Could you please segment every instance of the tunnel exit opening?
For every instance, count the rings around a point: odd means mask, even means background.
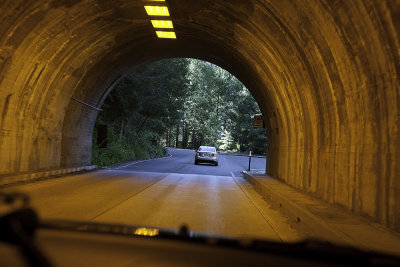
[[[108,165],[120,162],[163,156],[166,152],[165,147],[170,147],[196,150],[201,145],[215,146],[218,151],[248,153],[265,155],[267,138],[263,128],[254,129],[253,124],[253,116],[261,112],[255,100],[245,86],[234,76],[227,71],[209,62],[188,58],[174,58],[156,61],[139,66],[118,83],[106,99],[102,107],[103,111],[99,113],[93,132],[92,163],[98,165]]]

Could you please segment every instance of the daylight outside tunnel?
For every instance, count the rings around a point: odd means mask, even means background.
[[[0,183],[5,184],[20,182],[50,174],[58,174],[91,166],[93,130],[103,104],[119,82],[136,68],[162,59],[181,58],[194,58],[209,62],[225,69],[240,80],[255,99],[264,118],[268,143],[266,172],[269,176],[301,192],[389,229],[397,235],[400,230],[400,98],[399,72],[400,68],[400,5],[399,0],[306,0],[302,1],[290,0],[206,0],[202,1],[188,0],[145,1],[49,0],[38,1],[4,0],[0,4]],[[167,6],[174,35],[171,29],[158,32],[145,5]],[[164,15],[157,15],[157,19],[162,21]]]
[[[221,152],[232,152],[239,156],[247,156],[250,152],[253,156],[260,156],[265,155],[267,142],[264,127],[255,128],[253,124],[254,116],[261,114],[258,105],[244,85],[228,72],[208,62],[192,59],[178,58],[158,61],[146,64],[137,68],[119,82],[107,97],[98,116],[94,130],[92,146],[92,164],[99,166],[105,166],[117,163],[150,158],[162,157],[167,154],[165,147],[171,147],[196,150],[202,145],[212,146]],[[266,170],[264,165],[261,170]]]

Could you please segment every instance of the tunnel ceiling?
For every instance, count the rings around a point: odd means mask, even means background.
[[[166,0],[175,28],[177,40],[158,39],[143,6],[150,1],[123,0],[56,0],[52,1],[2,0],[0,5],[0,175],[4,176],[90,164],[92,131],[98,110],[80,104],[74,98],[100,108],[106,96],[119,80],[136,66],[154,60],[171,57],[192,57],[213,62],[233,73],[248,87],[259,104],[267,124],[268,144],[268,173],[297,188],[376,220],[400,231],[400,142],[399,131],[400,119],[399,66],[400,42],[399,37],[400,0],[338,0],[334,1],[320,0]]]

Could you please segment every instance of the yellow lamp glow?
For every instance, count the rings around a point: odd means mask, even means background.
[[[158,229],[146,228],[142,227],[144,228],[138,228],[134,231],[134,235],[149,236],[154,236],[158,235],[159,231]]]
[[[175,32],[160,31],[156,31],[156,33],[158,37],[159,38],[163,38],[176,39],[176,35]]]
[[[173,27],[172,21],[168,20],[151,20],[151,22],[154,28],[167,28],[172,29]]]
[[[167,7],[165,6],[144,6],[146,11],[149,16],[169,16],[169,12]]]

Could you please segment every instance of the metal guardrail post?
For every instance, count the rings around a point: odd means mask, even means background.
[[[253,152],[249,151],[249,164],[248,171],[252,170],[251,169],[251,163],[252,153]]]

